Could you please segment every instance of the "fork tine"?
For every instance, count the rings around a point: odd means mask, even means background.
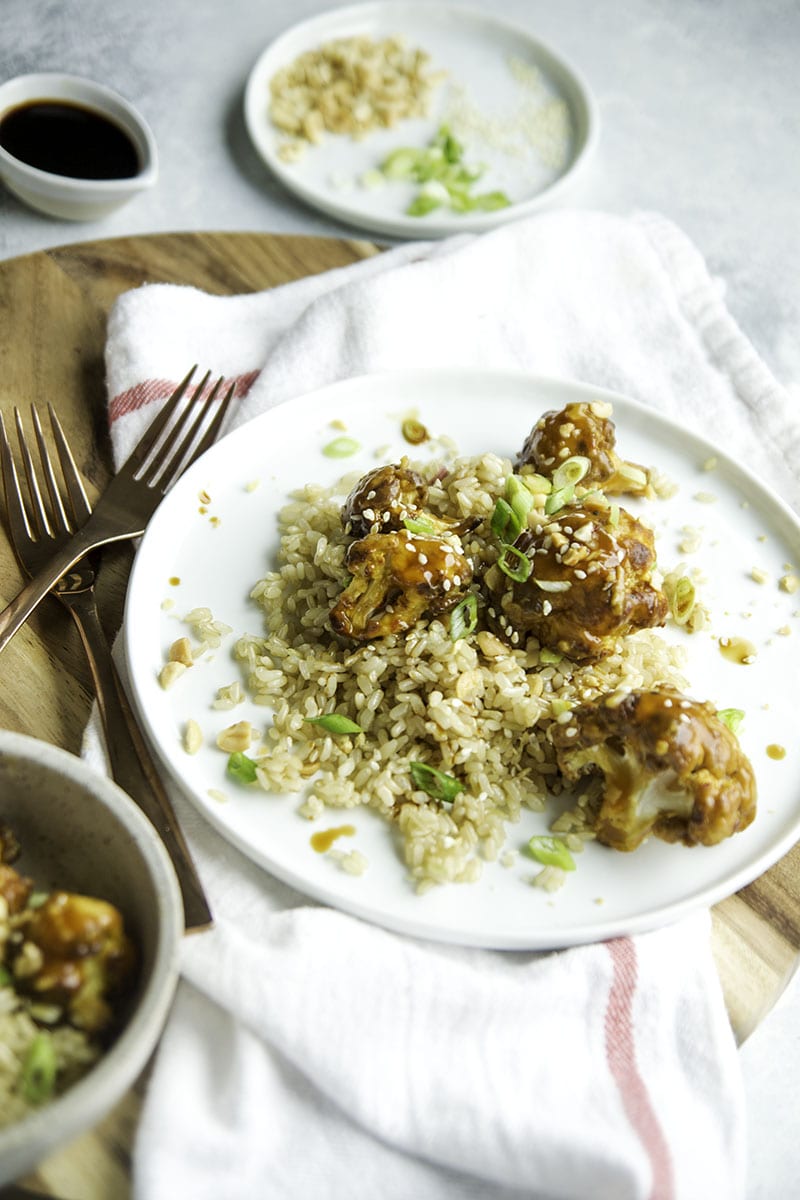
[[[7,515],[13,539],[18,540],[30,539],[34,536],[23,500],[18,474],[10,445],[2,412],[0,412],[0,465],[2,469],[3,487],[5,498]]]
[[[196,369],[194,365],[169,398],[160,412],[152,421],[125,464],[125,470],[135,473],[146,463],[150,453],[174,414],[178,409]],[[195,390],[193,400],[201,393],[211,375],[209,370]]]
[[[51,456],[45,440],[38,411],[35,405],[31,405],[32,421],[39,454],[40,462],[52,508],[49,518],[42,505],[41,515],[44,522],[49,525],[53,532],[69,533],[73,530],[64,505],[60,489],[57,483]],[[20,422],[18,429],[23,455],[29,457],[26,442],[23,446],[23,435]],[[40,506],[43,504],[40,493],[37,498]]]
[[[197,410],[198,404],[202,398],[199,389],[194,394],[191,400],[151,458],[141,477],[150,487],[170,469],[180,466],[223,382],[221,378],[216,381],[208,395]]]
[[[76,464],[64,431],[52,404],[48,404],[48,412],[57,452],[74,519],[77,526],[83,525],[91,512],[91,505],[87,496],[79,470]]]
[[[33,462],[19,409],[15,407],[14,411],[17,435],[24,473],[28,483],[30,516],[36,537],[53,536],[53,529],[44,502],[38,478]],[[56,512],[57,521],[62,519],[66,524],[66,517],[59,499]],[[34,426],[38,418],[34,418]]]
[[[216,401],[217,395],[225,380],[220,377],[203,404],[202,408],[168,461],[160,469],[160,486],[162,491],[166,490],[182,472],[214,443],[235,394],[236,383],[230,384],[226,393],[220,401],[216,403],[216,411],[197,444],[193,446],[197,434],[201,431]]]
[[[193,462],[210,448],[216,440],[235,394],[236,384],[232,383],[218,406],[217,410],[205,433],[192,454],[190,461]]]
[[[217,406],[217,410],[199,442],[186,457],[198,430],[202,427],[223,380],[220,378],[204,404],[200,413],[183,439],[178,449],[164,468],[160,480],[161,489],[165,491],[181,473],[214,443],[234,396],[236,385],[232,383]]]

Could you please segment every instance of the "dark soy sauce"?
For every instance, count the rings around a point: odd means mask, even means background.
[[[131,178],[138,174],[141,166],[135,145],[125,131],[111,119],[96,111],[77,104],[55,100],[43,99],[20,105],[8,111],[0,121],[0,146],[17,159],[33,167],[56,175],[81,179],[106,180]]]

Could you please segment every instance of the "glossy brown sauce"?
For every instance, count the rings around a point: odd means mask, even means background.
[[[356,831],[355,827],[351,825],[345,825],[337,827],[333,827],[326,830],[321,830],[311,836],[310,841],[312,848],[319,853],[325,853],[339,837],[355,835]]]
[[[136,147],[127,133],[111,119],[96,111],[77,104],[49,99],[42,99],[17,106],[6,113],[0,121],[0,146],[20,161],[40,170],[64,177],[97,180],[125,179],[137,176],[141,166]]]
[[[720,653],[729,661],[739,664],[748,664],[755,659],[757,652],[755,645],[746,639],[739,637],[719,638]]]

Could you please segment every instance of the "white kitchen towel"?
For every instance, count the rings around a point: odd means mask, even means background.
[[[542,956],[466,950],[416,942],[306,901],[245,860],[177,796],[178,809],[218,920],[213,932],[184,940],[183,979],[149,1085],[135,1153],[135,1188],[139,1200],[178,1196],[239,1198],[494,1197],[733,1200],[744,1195],[743,1094],[736,1053],[711,956],[708,913],[649,934]],[[170,285],[149,285],[121,296],[110,317],[107,348],[109,411],[115,455],[121,463],[152,412],[193,360],[240,382],[235,424],[315,387],[357,374],[406,366],[520,367],[625,392],[707,434],[763,475],[796,506],[800,490],[790,465],[800,449],[800,427],[785,396],[725,308],[723,292],[686,236],[661,216],[560,211],[511,224],[480,237],[403,247],[348,268],[254,295],[221,298]]]

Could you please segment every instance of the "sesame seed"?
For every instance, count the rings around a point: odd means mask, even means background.
[[[428,562],[428,558],[426,554],[419,552],[418,559],[421,565],[426,565]],[[426,576],[430,574],[426,573]]]

